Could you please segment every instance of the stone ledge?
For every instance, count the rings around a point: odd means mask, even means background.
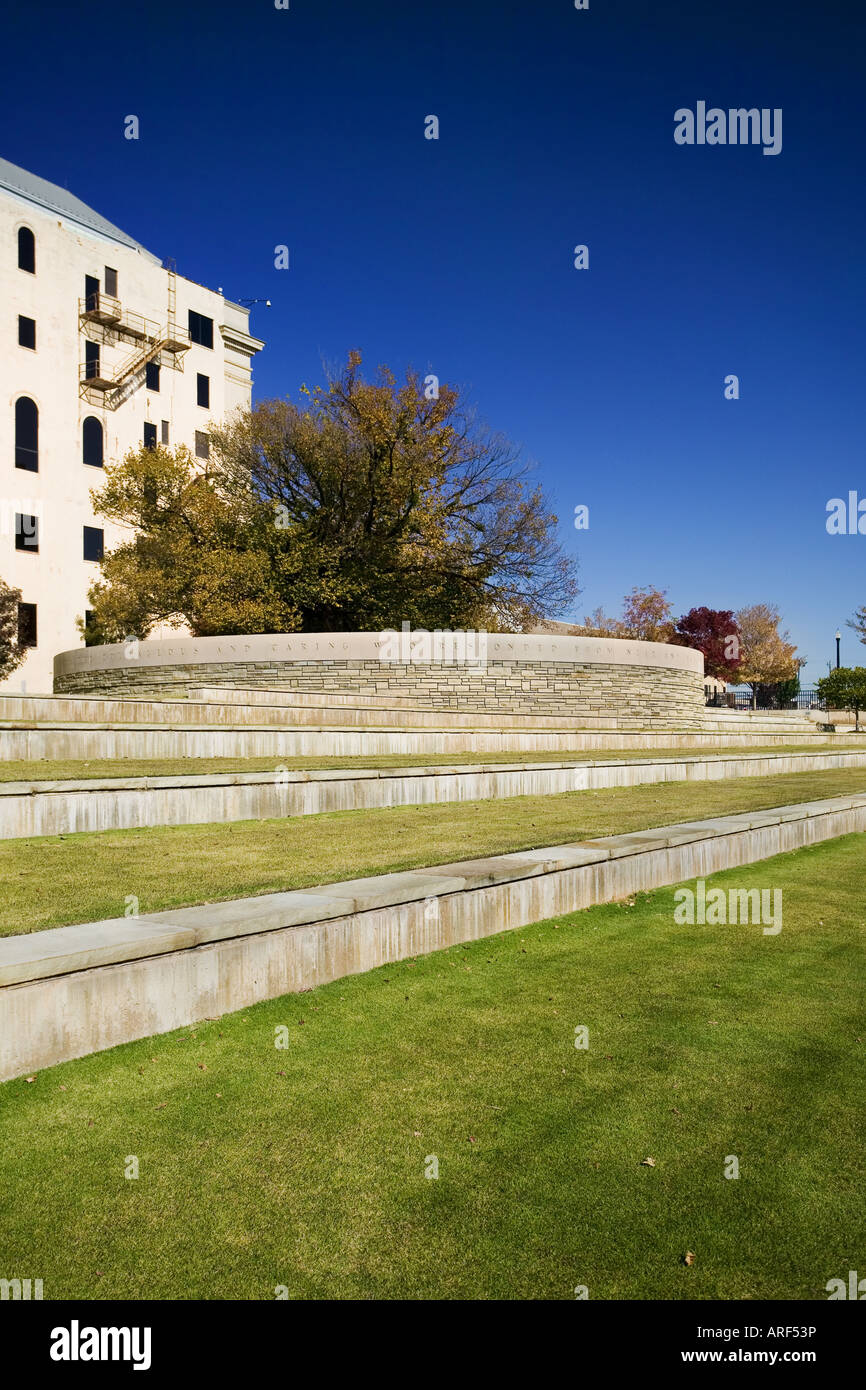
[[[435,866],[279,893],[145,914],[138,917],[63,927],[0,939],[0,987],[240,937],[318,923],[381,909],[461,894],[610,860],[637,856],[791,822],[802,822],[866,807],[866,792],[830,799],[580,841],[552,847]]]
[[[742,776],[760,777],[845,768],[866,768],[866,750],[816,750],[791,753],[784,751],[756,754],[745,752],[669,754],[663,757],[581,759],[433,765],[375,769],[319,769],[207,774],[178,774],[173,776],[0,783],[0,840],[56,835],[249,820],[270,820],[340,811],[360,811],[404,805],[428,805],[506,797],[551,795],[681,781],[720,781]]]
[[[585,759],[532,762],[481,762],[474,764],[419,764],[393,768],[289,769],[285,772],[265,771],[245,773],[179,774],[160,776],[0,782],[0,796],[63,795],[79,792],[108,791],[136,791],[260,785],[264,786],[364,780],[399,780],[431,777],[476,776],[483,774],[614,768],[671,767],[751,761],[790,761],[819,758],[866,759],[866,750],[841,748],[836,750],[820,748],[812,751],[752,753],[748,750],[719,753],[684,752],[682,756],[617,759]]]
[[[865,794],[611,837],[311,889],[154,914],[149,917],[56,929],[38,934],[0,941],[0,956],[8,983],[0,988],[0,1081],[126,1042],[166,1032],[344,976],[653,889],[751,863],[835,837],[866,830]]]

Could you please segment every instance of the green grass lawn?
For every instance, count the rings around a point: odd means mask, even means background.
[[[294,1299],[571,1299],[582,1284],[592,1299],[826,1299],[825,1282],[862,1267],[866,1222],[863,1200],[864,836],[850,837],[715,876],[715,886],[782,888],[784,923],[780,936],[764,937],[759,926],[675,926],[671,888],[388,967],[55,1068],[1,1087],[0,1274],[42,1279],[45,1299],[271,1299],[282,1284]],[[589,1028],[589,1050],[573,1046],[579,1025]],[[723,1177],[730,1155],[739,1159],[739,1179]],[[138,1179],[123,1176],[130,1155],[139,1159]],[[274,1048],[279,1026],[288,1028],[288,1049]],[[439,1179],[424,1176],[436,1157]]]
[[[544,796],[342,812],[291,818],[38,837],[0,842],[0,935],[33,931],[52,926],[124,915],[126,897],[137,896],[141,912],[270,892],[554,844],[686,820],[866,791],[866,770],[844,769],[724,782],[676,783]]]
[[[673,758],[697,758],[716,755],[756,755],[779,753],[866,750],[866,739],[858,743],[835,743],[824,745],[765,746],[752,748],[619,749],[561,752],[531,752],[523,751],[448,754],[440,757],[419,754],[342,757],[193,758],[90,760],[23,760],[0,762],[0,782],[172,776],[230,773],[273,772],[282,766],[291,770],[401,768],[513,763],[524,763]]]

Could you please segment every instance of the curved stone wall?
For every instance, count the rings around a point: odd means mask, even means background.
[[[429,634],[391,633],[289,634],[174,639],[124,643],[63,652],[55,658],[54,692],[79,695],[170,694],[201,685],[272,688],[312,693],[410,697],[419,708],[572,716],[609,714],[643,726],[674,725],[703,718],[703,655],[692,649],[639,641],[532,634]]]

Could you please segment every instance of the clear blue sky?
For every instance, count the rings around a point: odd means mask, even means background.
[[[593,1],[580,13],[570,0],[430,0],[293,0],[287,12],[266,1],[127,5],[94,1],[83,8],[48,3],[0,19],[4,67],[0,154],[74,192],[188,276],[236,297],[268,296],[274,305],[253,309],[252,329],[268,341],[256,367],[256,396],[292,394],[357,345],[368,365],[414,366],[466,387],[484,418],[522,444],[557,506],[565,545],[580,556],[582,594],[572,617],[602,605],[612,611],[635,584],[666,587],[677,610],[776,601],[815,681],[834,654],[833,631],[843,628],[843,663],[866,664],[866,651],[844,622],[866,598],[866,536],[827,536],[827,499],[866,489],[864,458],[864,118],[866,19],[860,0]],[[673,111],[700,101],[720,107],[783,108],[783,152],[766,157],[759,147],[676,146]],[[576,533],[571,520],[577,503],[590,506],[590,531]],[[573,269],[572,247],[590,246],[590,271]],[[140,117],[140,141],[122,138],[127,114]],[[291,269],[274,270],[274,246],[290,247]],[[740,400],[724,400],[724,377],[739,375]],[[427,114],[440,117],[440,140],[423,139]]]

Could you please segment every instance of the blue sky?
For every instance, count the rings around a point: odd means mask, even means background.
[[[235,297],[269,296],[273,307],[253,309],[253,330],[268,341],[256,367],[256,396],[291,394],[359,346],[368,365],[414,366],[465,386],[485,420],[521,443],[557,506],[564,545],[579,557],[582,594],[570,618],[601,606],[614,611],[632,585],[666,587],[676,610],[776,601],[815,681],[834,655],[836,626],[843,628],[842,662],[866,665],[866,651],[844,622],[866,598],[866,536],[828,536],[825,526],[827,499],[866,489],[864,458],[864,120],[866,20],[854,0],[726,0],[725,5],[599,0],[576,12],[572,0],[381,2],[298,0],[279,12],[270,0],[119,7],[96,0],[83,9],[51,4],[4,16],[0,36],[7,58],[0,121],[0,154],[73,191],[158,254],[175,258],[180,272]],[[717,107],[783,108],[783,151],[766,157],[759,146],[677,146],[673,112],[701,101]],[[590,506],[590,531],[576,533],[571,520],[578,503]],[[589,245],[590,270],[574,270],[572,247]],[[123,119],[139,115],[141,140],[123,140]],[[440,140],[424,140],[424,117],[439,116]],[[277,244],[290,247],[290,270],[273,268]],[[727,374],[739,376],[740,400],[723,399]]]

